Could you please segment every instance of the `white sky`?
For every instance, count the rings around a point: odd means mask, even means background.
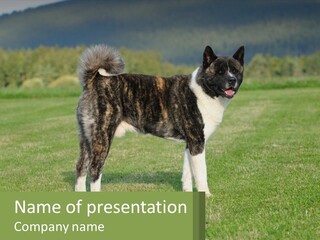
[[[32,8],[37,7],[43,5],[45,5],[56,2],[62,1],[64,0],[0,0],[0,15],[7,13],[8,14],[13,12],[14,11],[20,11],[24,10],[28,8]]]

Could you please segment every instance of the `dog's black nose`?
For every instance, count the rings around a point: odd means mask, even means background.
[[[232,76],[231,75],[228,79],[228,83],[231,84],[235,84],[236,80],[236,78]]]

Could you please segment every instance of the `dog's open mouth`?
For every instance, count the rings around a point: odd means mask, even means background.
[[[224,91],[225,95],[229,98],[232,98],[235,94],[236,92],[234,88],[229,88],[225,90]]]

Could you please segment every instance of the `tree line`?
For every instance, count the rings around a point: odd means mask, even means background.
[[[295,77],[316,76],[320,76],[320,51],[309,55],[297,57],[293,56],[279,57],[275,57],[268,55],[256,54],[252,59],[248,65],[246,69],[246,76],[253,78],[263,78],[286,77]]]
[[[47,47],[41,46],[34,49],[12,50],[4,50],[0,49],[0,88],[40,88],[45,87],[62,88],[79,86],[77,78],[77,69],[79,57],[84,50],[85,46],[70,47],[66,48],[58,47]],[[255,78],[258,82],[260,78],[287,77],[320,76],[320,52],[309,55],[297,57],[289,56],[281,58],[268,55],[256,54],[246,66],[245,73],[246,77]],[[133,51],[122,47],[120,50],[126,64],[125,72],[132,73],[140,73],[167,76],[179,74],[189,74],[194,70],[196,66],[174,65],[170,63],[163,61],[159,52],[149,51]]]

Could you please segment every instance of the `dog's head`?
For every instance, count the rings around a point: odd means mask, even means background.
[[[242,46],[238,49],[232,57],[218,56],[215,54],[210,46],[207,46],[204,51],[203,56],[203,63],[201,68],[199,69],[197,81],[200,86],[201,86],[205,93],[212,97],[218,97],[220,96],[231,99],[237,92],[241,84],[243,79],[244,63],[244,47]]]

